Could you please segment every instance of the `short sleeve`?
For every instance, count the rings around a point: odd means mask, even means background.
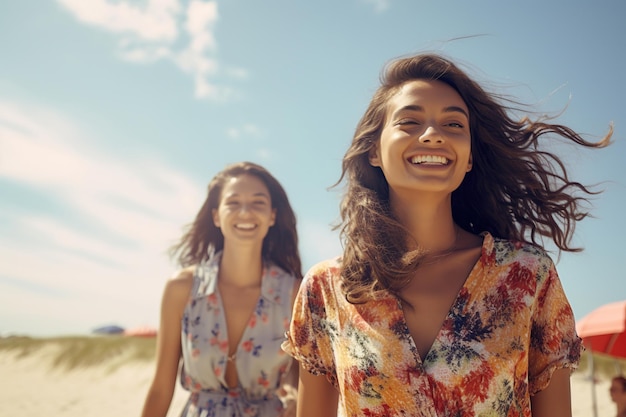
[[[532,320],[529,360],[529,389],[532,396],[547,387],[555,370],[563,368],[575,369],[578,365],[583,348],[582,343],[575,330],[575,321],[572,309],[567,299],[553,262],[548,256],[544,255],[537,272],[537,289]]]
[[[334,278],[337,273],[338,269],[328,265],[328,261],[313,267],[305,276],[296,297],[290,327],[287,333],[287,339],[282,346],[283,350],[297,360],[303,368],[315,375],[325,375],[330,382],[337,387],[337,376],[333,351],[333,343],[337,337],[337,313],[335,293],[333,286]]]

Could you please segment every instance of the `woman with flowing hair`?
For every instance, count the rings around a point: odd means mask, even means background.
[[[295,216],[283,187],[264,167],[248,162],[240,162],[228,166],[210,181],[207,198],[193,222],[171,252],[183,269],[166,284],[163,295],[157,345],[157,368],[143,408],[143,417],[166,416],[171,403],[180,362],[180,380],[183,387],[190,392],[190,397],[181,416],[270,417],[294,415],[297,380],[297,366],[291,366],[294,361],[279,348],[290,320],[295,296],[302,277]]]
[[[553,263],[541,244],[548,239],[561,251],[580,250],[570,244],[576,222],[588,216],[584,204],[595,191],[569,178],[561,159],[542,145],[558,139],[585,148],[601,148],[609,144],[612,130],[598,142],[587,141],[572,129],[543,118],[513,118],[520,104],[488,92],[451,60],[438,54],[419,54],[390,62],[344,156],[340,181],[345,180],[346,187],[340,210],[343,256],[319,263],[306,274],[295,303],[292,324],[283,348],[300,362],[298,416],[527,416],[571,417],[569,377],[579,360],[582,344],[575,331],[574,317]]]

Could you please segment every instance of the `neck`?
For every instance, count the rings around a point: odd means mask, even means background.
[[[405,201],[396,197],[391,202],[394,213],[398,219],[408,230],[414,241],[409,243],[409,249],[416,249],[414,245],[433,254],[452,251],[456,248],[459,238],[460,228],[455,225],[452,215],[451,203],[449,198],[437,200],[425,198],[420,201]]]
[[[219,274],[218,280],[223,284],[238,286],[243,287],[260,285],[263,272],[263,264],[261,248],[232,248],[225,244],[220,263]]]

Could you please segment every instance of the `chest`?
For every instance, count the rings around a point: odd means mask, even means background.
[[[404,318],[410,334],[422,359],[426,357],[430,349],[441,330],[443,324],[450,312],[466,282],[471,279],[470,274],[479,254],[478,250],[456,256],[436,263],[425,264],[417,270],[411,281],[401,293]]]
[[[220,295],[226,329],[229,341],[229,352],[233,353],[239,343],[246,328],[254,322],[257,318],[257,312],[261,306],[260,293],[260,288],[252,289],[236,290],[224,288],[220,288]]]
[[[284,339],[285,325],[290,316],[286,306],[269,301],[257,292],[239,292],[217,291],[209,295],[197,298],[188,305],[184,313],[181,342],[183,351],[183,360],[186,375],[203,387],[225,386],[229,387],[258,385],[259,378],[269,378],[273,381],[287,369],[291,357],[282,353],[280,345]]]

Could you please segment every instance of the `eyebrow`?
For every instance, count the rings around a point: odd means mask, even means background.
[[[270,195],[264,192],[259,192],[252,195],[254,197],[264,197],[268,199],[270,199]],[[228,194],[223,196],[224,199],[235,197],[238,197],[240,194],[236,192],[234,193]]]
[[[408,105],[399,109],[394,112],[394,116],[403,111],[416,111],[423,112],[425,111],[423,107],[419,105]],[[448,106],[443,109],[443,112],[457,112],[461,113],[466,116],[465,117],[469,119],[469,115],[468,114],[463,108],[456,106]]]

